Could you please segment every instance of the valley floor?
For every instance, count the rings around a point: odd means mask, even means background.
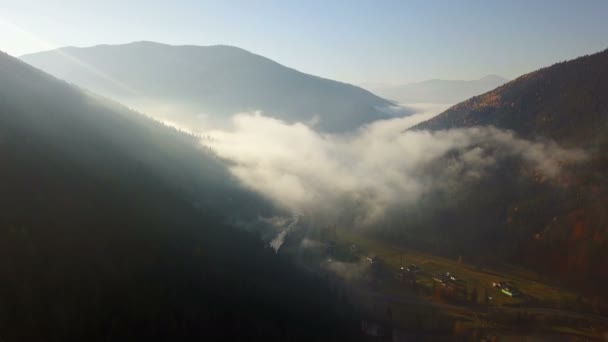
[[[584,298],[531,272],[514,266],[506,265],[489,269],[468,264],[462,260],[452,260],[390,245],[390,244],[353,231],[336,229],[329,239],[322,231],[309,230],[307,239],[317,239],[324,247],[313,252],[305,250],[300,255],[305,264],[311,265],[317,263],[335,278],[335,282],[362,313],[372,321],[393,330],[392,336],[403,336],[404,340],[414,338],[418,340],[450,338],[456,335],[478,339],[486,336],[495,336],[509,340],[523,336],[537,338],[541,340],[604,339],[608,331],[608,317],[600,314],[597,299]],[[508,282],[522,293],[514,297],[506,295],[492,285],[501,282]],[[457,289],[442,281],[448,271],[460,285]],[[413,263],[421,269],[411,273],[402,270]]]

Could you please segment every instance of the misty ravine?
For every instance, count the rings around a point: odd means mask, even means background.
[[[208,131],[205,135],[211,137],[200,142],[231,163],[230,170],[245,186],[259,192],[283,209],[313,217],[321,224],[342,224],[347,226],[372,228],[382,223],[388,214],[416,204],[423,195],[435,192],[454,192],[466,186],[467,182],[478,182],[507,160],[515,158],[549,179],[560,177],[562,164],[582,163],[588,160],[588,154],[580,149],[564,149],[551,140],[530,141],[520,138],[512,132],[491,127],[460,128],[441,131],[407,130],[418,122],[410,117],[378,121],[350,134],[320,134],[302,123],[290,124],[257,113],[239,114],[233,117],[233,129]],[[282,241],[282,232],[277,241]]]

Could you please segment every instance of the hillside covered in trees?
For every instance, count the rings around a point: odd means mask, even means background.
[[[115,104],[86,93],[4,54],[0,54],[0,230],[0,338],[5,341],[44,341],[159,340],[232,339],[244,336],[262,337],[267,340],[290,339],[314,340],[348,333],[344,318],[348,316],[335,301],[332,294],[317,277],[294,269],[288,260],[281,259],[254,234],[235,228],[233,223],[247,222],[276,211],[270,204],[244,189],[228,174],[224,165],[209,152],[202,150],[195,139]]]
[[[608,92],[608,50],[596,54],[561,63],[524,75],[494,90],[456,105],[439,115],[412,128],[412,130],[439,130],[483,126],[492,126],[512,131],[518,136],[538,142],[580,149],[589,156],[587,161],[578,165],[560,164],[560,177],[553,179],[543,176],[537,169],[526,167],[517,160],[506,161],[496,167],[489,176],[467,185],[466,190],[454,194],[436,193],[429,195],[407,219],[409,225],[416,228],[406,232],[408,242],[416,241],[437,252],[452,255],[464,255],[481,264],[506,261],[524,265],[579,289],[600,294],[608,282],[608,216],[606,216],[608,199],[608,180],[605,176],[608,170]],[[443,165],[450,165],[447,157]]]
[[[553,139],[561,144],[593,147],[602,142],[608,122],[608,100],[605,95],[608,91],[608,50],[599,53],[556,64],[524,75],[489,92],[460,103],[431,119],[418,125],[413,129],[428,129],[432,130],[491,125],[499,128],[512,130],[522,137],[530,139],[541,138]]]

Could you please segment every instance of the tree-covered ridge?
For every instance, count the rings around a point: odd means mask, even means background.
[[[230,339],[254,336],[270,339],[289,338],[309,340],[343,333],[341,324],[335,325],[335,306],[330,292],[313,276],[294,270],[290,262],[279,259],[257,236],[234,228],[228,223],[272,212],[272,207],[255,195],[239,187],[219,161],[210,153],[200,150],[195,139],[114,104],[100,100],[4,54],[0,58],[0,262],[0,336],[3,340],[62,341],[147,339],[152,340]]]
[[[431,130],[490,125],[514,131],[521,136],[527,138],[548,138],[564,144],[592,146],[602,140],[608,121],[608,99],[605,95],[608,91],[608,50],[599,53],[556,64],[522,76],[485,94],[470,99],[454,106],[437,116],[413,128]]]
[[[513,131],[517,136],[536,141],[553,141],[562,146],[580,148],[589,155],[589,160],[578,165],[560,164],[560,176],[554,180],[544,177],[534,168],[525,167],[516,160],[499,166],[485,179],[470,185],[466,191],[456,194],[436,194],[429,199],[434,209],[415,214],[411,219],[419,227],[433,227],[425,239],[429,245],[442,246],[441,250],[454,254],[466,254],[478,260],[501,262],[506,261],[526,265],[553,279],[559,279],[580,290],[600,295],[608,282],[608,221],[605,214],[608,201],[608,181],[605,176],[608,165],[608,97],[608,50],[596,54],[557,64],[522,76],[515,80],[484,94],[458,104],[432,119],[415,126],[413,130],[441,130],[461,127],[492,126]],[[432,239],[440,232],[445,239]]]

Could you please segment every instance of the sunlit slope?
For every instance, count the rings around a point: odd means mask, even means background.
[[[599,53],[556,64],[524,75],[500,87],[456,105],[430,120],[420,124],[413,129],[428,129],[432,130],[465,127],[492,125],[501,128],[513,130],[523,137],[530,138],[550,138],[562,143],[590,146],[602,142],[608,121],[608,50]]]
[[[458,104],[432,119],[415,126],[413,130],[439,130],[462,127],[493,126],[514,131],[518,136],[532,140],[551,140],[562,146],[581,148],[591,156],[587,162],[577,165],[562,164],[560,168],[561,176],[555,179],[548,179],[532,168],[527,168],[516,161],[501,165],[487,177],[456,196],[449,197],[439,194],[430,197],[426,203],[433,203],[432,210],[415,212],[408,218],[420,233],[407,235],[414,240],[424,235],[424,245],[436,251],[453,255],[470,255],[480,262],[507,261],[525,265],[550,277],[565,280],[571,285],[598,294],[608,282],[607,264],[608,260],[608,224],[603,203],[608,201],[608,181],[605,177],[608,166],[608,129],[608,50],[596,54],[557,64],[522,76],[494,90]]]

